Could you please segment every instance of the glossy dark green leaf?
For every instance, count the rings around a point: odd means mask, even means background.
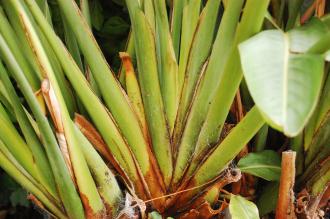
[[[262,216],[271,212],[274,210],[275,210],[277,202],[278,197],[279,183],[277,182],[270,182],[264,186],[261,190],[261,194],[257,201],[257,205],[259,210],[260,215]]]
[[[104,35],[105,34],[112,36],[118,36],[125,35],[129,30],[129,25],[125,20],[118,16],[113,16],[115,17],[111,17],[107,20],[105,22],[101,31]]]
[[[279,180],[281,171],[281,161],[280,156],[275,152],[270,150],[266,150],[261,152],[255,153],[250,153],[246,156],[241,159],[238,163],[238,166],[242,172],[248,173],[262,178],[270,181],[275,180]]]
[[[93,0],[90,5],[91,9],[91,18],[92,26],[97,30],[101,30],[102,27],[104,22],[104,16],[102,7],[99,1],[100,0]]]

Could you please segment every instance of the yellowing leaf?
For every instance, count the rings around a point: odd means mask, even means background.
[[[240,196],[235,195],[231,195],[230,203],[229,205],[229,209],[232,219],[259,219],[259,215],[258,210],[256,206],[253,202],[249,201],[244,198]]]

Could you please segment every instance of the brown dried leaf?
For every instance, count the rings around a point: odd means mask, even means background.
[[[41,210],[45,212],[49,215],[53,217],[54,218],[56,218],[56,216],[54,215],[49,211],[45,207],[40,200],[36,198],[33,194],[28,194],[27,199],[31,201],[36,206]]]
[[[89,140],[99,153],[105,158],[110,161],[112,158],[112,156],[110,152],[108,151],[107,146],[103,139],[94,126],[86,119],[81,115],[76,113],[75,116],[74,121],[75,123],[88,140]]]
[[[229,184],[238,181],[241,177],[241,173],[239,169],[232,169],[228,168],[228,169],[224,171],[222,175],[217,178],[217,179],[205,184],[201,186],[195,187],[194,182],[190,182],[185,185],[184,185],[177,191],[185,191],[186,189],[186,192],[180,194],[172,197],[168,204],[171,208],[170,211],[174,213],[189,208],[191,209],[191,206],[194,206],[195,208],[204,202],[205,196],[207,191],[214,186],[218,186],[219,188],[220,189]],[[191,195],[191,191],[195,189],[201,189],[201,187],[205,187],[204,188],[201,193],[199,193],[192,201]]]
[[[195,209],[188,210],[190,211],[186,213],[181,216],[177,217],[180,219],[208,219],[213,217],[217,215],[221,212],[221,208],[214,210],[208,202],[205,202],[203,203]]]
[[[144,218],[145,216],[146,206],[144,202],[140,199],[136,197],[131,196],[129,193],[126,193],[125,202],[124,208],[121,210],[116,218],[117,219],[136,219],[140,218],[140,214],[141,214],[141,218]]]
[[[46,104],[51,116],[54,123],[56,129],[58,133],[63,133],[64,131],[60,109],[59,104],[57,100],[53,89],[48,79],[44,79],[42,82],[41,89],[41,91],[45,100]]]
[[[61,152],[64,158],[66,165],[69,170],[70,175],[74,183],[76,184],[76,182],[72,165],[69,152],[68,149],[67,141],[65,137],[64,133],[60,133],[56,132],[56,136],[60,147]]]
[[[108,147],[101,136],[93,125],[85,118],[82,115],[75,113],[75,116],[74,121],[77,126],[84,135],[91,143],[100,154],[108,161],[109,161],[114,169],[119,175],[121,177],[128,188],[132,187],[132,183],[129,179],[127,175],[120,166],[119,164],[112,154],[108,151]]]
[[[325,192],[323,192],[317,196],[314,196],[310,195],[306,189],[304,189],[297,195],[296,206],[295,212],[299,219],[302,218],[302,219],[306,219],[323,218],[324,210],[323,212],[322,208],[326,207],[327,204],[329,204],[329,195],[330,187],[328,187],[328,188],[323,191]]]
[[[76,182],[71,161],[66,138],[64,133],[64,129],[62,119],[62,117],[59,104],[56,97],[53,89],[48,79],[44,79],[42,82],[41,89],[42,94],[45,100],[47,107],[49,111],[56,130],[56,136],[63,156],[67,167],[74,183]]]

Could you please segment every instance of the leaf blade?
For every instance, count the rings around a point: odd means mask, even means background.
[[[229,210],[233,219],[259,219],[259,215],[258,210],[254,203],[243,198],[243,197],[236,195],[231,195],[230,203],[229,206]]]
[[[306,123],[316,105],[322,83],[323,63],[322,57],[318,55],[308,54],[292,54],[290,51],[289,35],[278,30],[269,30],[261,33],[242,43],[239,47],[241,58],[242,67],[247,84],[255,103],[262,112],[266,120],[275,128],[279,130],[283,130],[286,135],[293,136],[298,134]],[[253,61],[250,57],[253,56]]]
[[[266,150],[258,153],[250,153],[246,156],[239,160],[238,164],[237,164],[241,171],[247,173],[260,177],[269,181],[271,181],[275,180],[275,181],[279,180],[281,171],[281,165],[280,156],[275,152],[270,150]]]

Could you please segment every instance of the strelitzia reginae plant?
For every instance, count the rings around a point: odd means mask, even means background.
[[[106,61],[91,31],[88,1],[56,0],[64,35],[61,39],[53,29],[51,10],[46,0],[2,0],[0,15],[0,122],[0,166],[18,182],[31,193],[30,199],[48,214],[57,218],[119,218],[142,217],[159,218],[167,216],[178,218],[210,218],[226,210],[230,199],[229,212],[233,218],[259,218],[258,210],[254,204],[238,195],[234,195],[223,189],[226,185],[238,181],[248,173],[270,181],[280,179],[280,157],[273,151],[253,152],[239,161],[238,168],[230,164],[257,134],[255,144],[259,151],[264,147],[268,125],[293,138],[292,149],[298,150],[298,158],[307,150],[306,165],[309,169],[301,177],[302,189],[306,186],[306,179],[310,179],[307,187],[316,197],[323,193],[329,180],[329,165],[322,165],[322,181],[313,170],[329,156],[329,149],[318,135],[330,137],[316,127],[327,125],[327,113],[329,109],[327,92],[329,84],[324,66],[330,44],[329,22],[327,18],[311,20],[308,24],[295,28],[300,2],[290,3],[290,14],[286,32],[279,29],[281,19],[272,18],[268,10],[275,7],[280,1],[258,0],[239,0],[231,1],[209,0],[174,0],[168,8],[165,0],[126,0],[131,22],[131,31],[128,38],[127,51],[119,54],[123,64],[119,74],[115,74]],[[314,111],[322,89],[321,106]],[[248,102],[245,116],[242,108],[242,100]],[[271,28],[260,33],[266,22]],[[306,135],[301,134],[307,123]],[[230,129],[229,120],[236,124]],[[224,202],[218,207],[220,199]]]

